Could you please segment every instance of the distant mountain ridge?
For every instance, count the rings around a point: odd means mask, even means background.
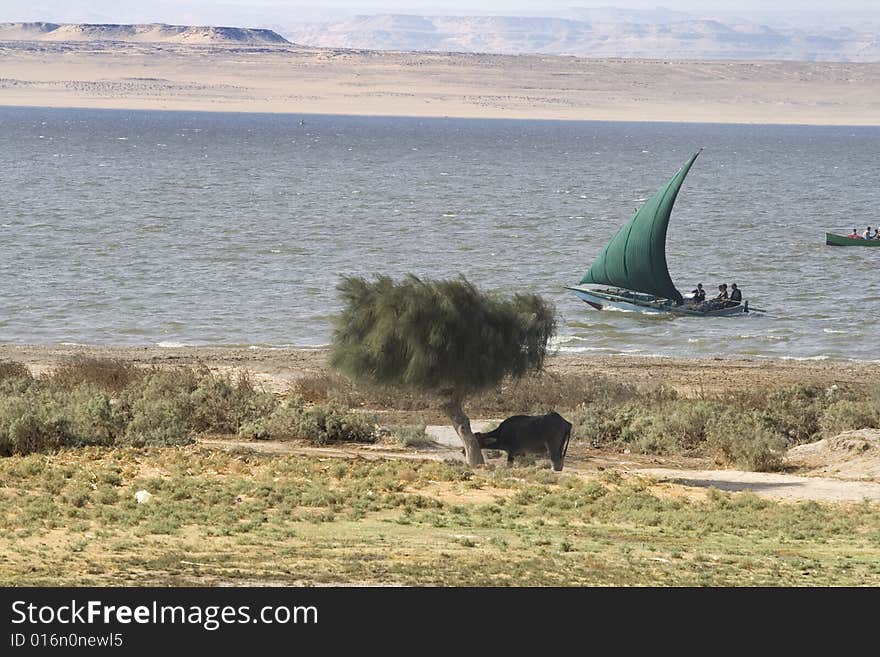
[[[795,27],[782,24],[767,25],[733,17],[695,17],[687,13],[662,10],[574,9],[565,17],[517,16],[427,16],[403,14],[364,15],[338,22],[298,23],[273,29],[212,26],[173,25],[161,23],[139,24],[21,22],[0,23],[0,41],[53,41],[209,44],[297,45],[372,50],[556,55],[601,58],[830,61],[851,62],[880,62],[880,22],[865,21],[857,26]]]
[[[269,29],[209,26],[191,26],[160,24],[100,24],[78,23],[60,24],[45,22],[22,22],[20,23],[0,23],[0,41],[23,40],[50,41],[104,41],[149,42],[203,44],[222,43],[265,44],[289,44],[284,37]]]
[[[584,10],[574,18],[551,18],[516,16],[427,16],[396,14],[363,15],[347,21],[290,25],[281,31],[288,39],[302,45],[380,50],[496,53],[501,54],[544,54],[595,57],[694,59],[760,59],[863,62],[880,61],[880,34],[869,29],[862,31],[846,27],[813,28],[773,27],[740,19],[691,18],[678,12],[659,13],[649,22],[631,22],[626,12]]]

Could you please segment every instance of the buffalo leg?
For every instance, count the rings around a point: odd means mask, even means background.
[[[561,471],[563,466],[562,461],[562,454],[561,445],[555,445],[548,443],[547,447],[550,459],[552,463],[552,467],[554,471]]]

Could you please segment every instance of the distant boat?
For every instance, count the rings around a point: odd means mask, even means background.
[[[874,239],[855,239],[844,236],[826,232],[826,245],[839,246],[851,246],[874,247],[880,247],[880,240]]]
[[[666,260],[665,244],[669,219],[676,198],[685,177],[702,149],[691,157],[671,179],[639,208],[635,214],[616,234],[592,264],[577,286],[565,286],[595,310],[614,309],[650,313],[695,316],[723,316],[740,315],[751,312],[747,300],[733,306],[711,301],[698,304],[686,299],[676,288],[670,276]],[[608,286],[603,288],[586,287],[589,284]]]

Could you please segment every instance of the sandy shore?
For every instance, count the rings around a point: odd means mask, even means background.
[[[851,361],[809,361],[754,359],[682,359],[627,356],[602,356],[571,354],[555,354],[547,360],[547,372],[574,376],[603,376],[615,381],[641,386],[668,385],[686,394],[712,393],[761,387],[803,384],[866,386],[880,386],[880,364]],[[247,371],[267,388],[276,392],[285,392],[300,378],[329,372],[328,351],[322,350],[216,347],[107,347],[68,345],[40,346],[1,344],[0,361],[16,361],[26,364],[36,374],[44,373],[74,358],[84,357],[114,359],[139,365],[203,365],[218,372]]]
[[[573,57],[384,52],[281,46],[250,46],[116,43],[0,41],[0,106],[29,106],[375,115],[539,119],[853,125],[880,125],[880,64],[846,63],[585,59]]]

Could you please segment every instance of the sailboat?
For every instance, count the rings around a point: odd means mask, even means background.
[[[565,286],[595,310],[614,309],[650,313],[696,316],[723,316],[740,315],[751,312],[747,301],[734,305],[711,301],[695,303],[685,298],[676,288],[670,276],[666,260],[666,240],[668,224],[673,206],[680,188],[692,165],[703,149],[699,149],[672,178],[639,208],[635,214],[613,237],[603,251],[594,261],[577,286]]]

